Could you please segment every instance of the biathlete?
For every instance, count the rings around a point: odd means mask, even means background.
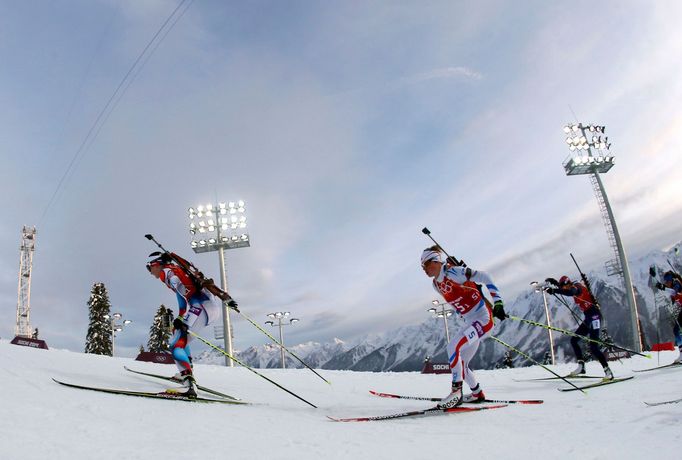
[[[439,402],[438,408],[451,408],[466,402],[481,402],[485,400],[484,393],[469,365],[482,340],[490,335],[494,324],[493,317],[503,320],[506,316],[498,289],[486,273],[461,266],[454,266],[441,260],[441,250],[437,245],[424,250],[421,256],[421,264],[426,275],[433,279],[433,287],[463,318],[467,325],[457,332],[447,346],[449,364],[452,374],[452,382],[451,393]],[[480,285],[485,285],[494,300],[493,309],[482,293]],[[463,381],[465,381],[471,390],[471,394],[463,395]]]
[[[571,281],[568,276],[562,276],[558,282],[553,278],[546,278],[546,282],[555,286],[547,288],[546,292],[551,295],[556,294],[567,296],[572,296],[576,304],[584,314],[584,319],[575,332],[578,336],[588,337],[593,340],[600,340],[600,332],[602,320],[602,316],[599,307],[588,290],[583,284]],[[582,350],[579,345],[581,338],[574,336],[570,341],[578,362],[577,368],[568,375],[575,376],[585,374],[585,362]],[[604,380],[612,380],[614,377],[605,357],[597,343],[590,341],[589,346],[591,353],[599,362],[602,366],[605,375]]]
[[[170,340],[169,344],[173,358],[179,371],[173,378],[185,387],[186,391],[180,394],[192,398],[197,397],[197,386],[193,371],[190,343],[193,337],[189,334],[189,330],[197,331],[208,325],[220,315],[220,301],[213,296],[208,290],[198,285],[183,268],[173,262],[166,253],[148,262],[146,266],[149,272],[176,293],[179,311],[173,323],[173,334]],[[233,299],[227,303],[231,308],[236,308],[237,304]]]

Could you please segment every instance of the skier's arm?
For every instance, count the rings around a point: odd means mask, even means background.
[[[184,312],[186,310],[187,306],[187,300],[183,296],[176,292],[176,295],[178,303],[178,307],[180,312]]]
[[[475,283],[485,285],[492,297],[494,302],[493,309],[493,316],[503,321],[508,316],[504,310],[504,304],[497,287],[486,272],[474,270],[468,267],[455,267],[448,270],[447,274],[456,281],[462,284],[467,281],[471,281]]]
[[[179,295],[187,299],[190,294],[189,289],[185,286],[177,275],[171,273],[167,281],[168,286]]]
[[[550,295],[553,294],[557,294],[565,296],[573,296],[578,295],[580,294],[580,290],[578,287],[574,286],[570,288],[551,288],[547,289],[547,291]]]
[[[470,280],[476,282],[476,283],[485,285],[488,290],[493,298],[494,302],[503,301],[499,293],[499,290],[493,282],[490,276],[486,272],[473,270],[467,268],[465,274]]]

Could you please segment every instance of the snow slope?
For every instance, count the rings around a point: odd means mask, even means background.
[[[0,380],[5,397],[0,404],[0,458],[4,460],[81,459],[115,460],[144,459],[364,459],[485,458],[505,459],[554,458],[600,458],[639,459],[654,456],[658,459],[678,458],[682,441],[682,404],[647,407],[642,402],[682,398],[682,368],[638,374],[634,380],[588,391],[588,395],[555,391],[565,383],[514,381],[550,375],[538,367],[483,371],[477,373],[489,398],[542,398],[546,403],[538,406],[512,406],[492,411],[366,423],[339,423],[328,421],[324,415],[345,416],[373,415],[426,407],[429,403],[378,398],[367,394],[369,389],[415,395],[444,396],[449,390],[449,376],[412,373],[372,373],[345,371],[321,371],[333,384],[327,385],[306,369],[266,369],[261,372],[320,407],[313,409],[245,369],[197,364],[196,373],[200,383],[259,404],[248,406],[204,405],[175,401],[146,399],[84,391],[65,387],[52,382],[51,376],[70,382],[136,390],[162,390],[164,382],[127,373],[122,366],[168,374],[175,372],[174,366],[135,362],[129,359],[89,355],[59,350],[36,350],[0,341]],[[639,357],[612,365],[616,375],[632,375],[632,370],[672,361],[677,353],[665,352],[651,360]],[[600,372],[598,363],[588,363],[588,372]],[[572,365],[555,366],[558,372],[567,372]]]

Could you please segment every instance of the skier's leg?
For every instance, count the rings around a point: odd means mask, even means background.
[[[674,337],[675,341],[675,345],[678,347],[679,353],[678,358],[673,362],[682,364],[682,333],[681,329],[682,319],[682,311],[680,311],[676,318],[673,328]]]
[[[477,350],[479,339],[489,332],[492,328],[492,321],[488,316],[484,327],[480,321],[475,321],[469,326],[459,331],[447,346],[449,363],[452,373],[452,391],[439,405],[442,407],[453,407],[462,403],[462,382],[465,378],[465,368],[463,362],[463,358],[470,359]],[[475,377],[472,381],[476,387]],[[467,375],[472,373],[466,372]]]
[[[577,368],[568,375],[579,375],[585,373],[584,358],[582,351],[580,347],[579,343],[581,339],[580,337],[573,336],[570,341],[572,347],[576,357],[578,364]],[[574,333],[580,336],[586,336],[589,331],[589,327],[586,318]]]
[[[478,382],[473,373],[469,367],[469,363],[475,354],[478,349],[480,343],[478,340],[463,347],[461,352],[463,371],[463,379],[471,389],[478,386]]]
[[[189,358],[185,351],[185,347],[187,344],[187,333],[184,324],[177,324],[182,322],[176,318],[176,327],[169,344],[173,358],[178,369],[182,373],[191,369]]]
[[[596,358],[602,366],[605,374],[605,378],[609,379],[613,379],[613,374],[609,366],[606,358],[600,348],[599,344],[590,341],[589,345],[592,355]],[[600,340],[601,315],[599,312],[595,312],[590,315],[590,322],[589,337],[593,340]]]

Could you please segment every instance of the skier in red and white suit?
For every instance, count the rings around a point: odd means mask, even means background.
[[[474,374],[468,366],[477,350],[482,339],[490,335],[493,325],[493,316],[502,320],[506,317],[502,301],[497,288],[486,273],[461,266],[450,266],[442,262],[440,249],[436,245],[423,251],[421,258],[422,267],[426,274],[433,279],[433,287],[460,315],[468,325],[459,330],[447,346],[449,363],[452,374],[452,392],[438,404],[440,408],[455,407],[465,401],[470,402],[485,401],[485,396]],[[485,285],[494,300],[493,309],[483,295],[479,285]],[[462,389],[462,381],[466,381],[473,392],[463,398]]]

